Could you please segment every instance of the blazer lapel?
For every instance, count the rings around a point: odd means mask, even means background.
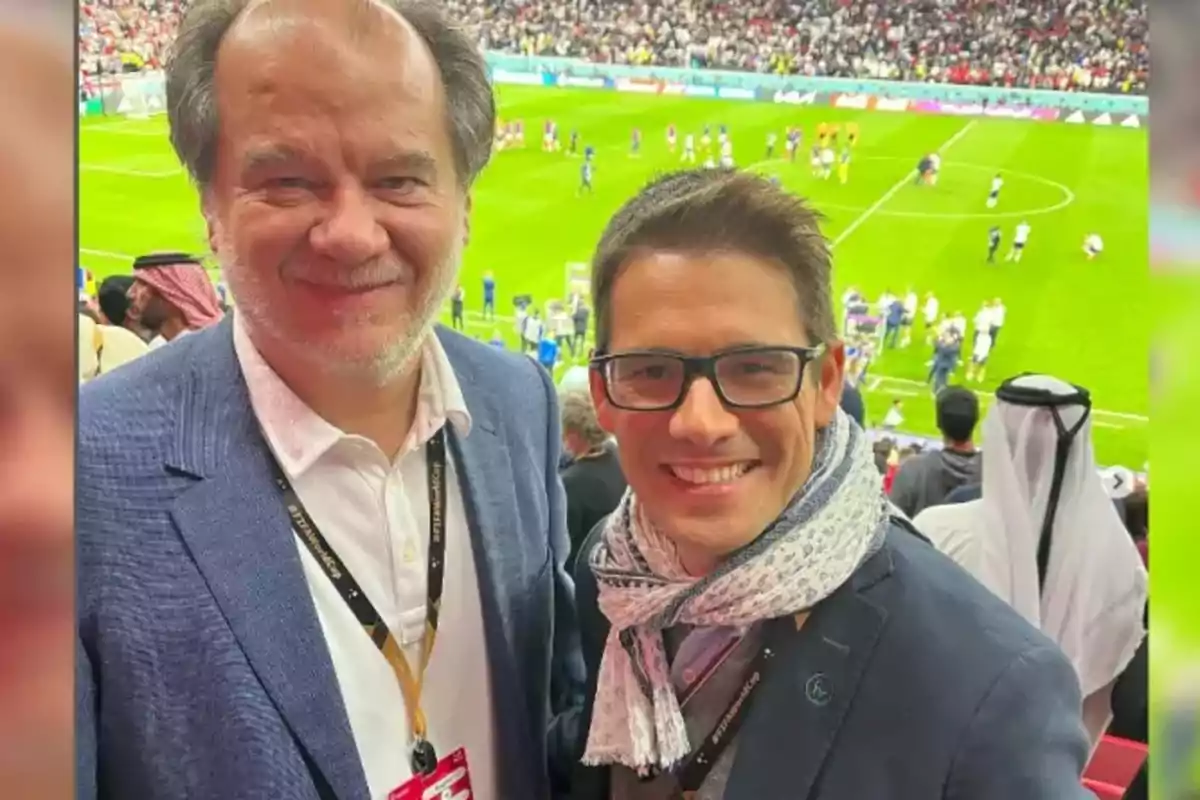
[[[891,573],[891,556],[886,546],[866,562],[849,582],[815,609],[799,632],[792,618],[769,621],[764,639],[775,654],[739,738],[727,792],[730,797],[752,797],[756,800],[798,800],[808,798],[850,705],[888,617],[885,609],[871,602],[865,590]]]
[[[303,570],[291,527],[270,474],[269,462],[232,346],[231,327],[228,321],[197,344],[197,366],[191,377],[192,385],[181,398],[175,446],[167,458],[169,469],[196,477],[196,484],[177,499],[172,512],[174,521],[251,666],[308,758],[340,800],[368,800],[368,787],[327,647]]]
[[[514,515],[513,465],[497,421],[498,413],[485,386],[476,383],[472,366],[465,361],[451,335],[438,330],[458,380],[472,420],[470,433],[465,438],[449,427],[448,443],[455,462],[477,574],[494,705],[496,761],[501,797],[520,797],[530,794],[528,763],[531,755],[524,746],[531,726],[524,701],[526,689],[517,669],[512,612],[517,598],[508,596],[513,574],[505,558],[521,555],[506,551],[505,543],[518,523]]]

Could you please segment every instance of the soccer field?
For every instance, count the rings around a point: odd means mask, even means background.
[[[921,115],[615,93],[594,90],[499,86],[500,117],[525,121],[527,146],[498,152],[475,188],[471,238],[461,271],[469,309],[479,307],[483,271],[496,273],[499,309],[509,308],[511,296],[529,293],[539,302],[566,296],[567,263],[587,262],[606,220],[650,175],[679,165],[666,148],[665,127],[674,123],[682,136],[708,125],[728,124],[738,165],[780,177],[784,186],[806,197],[826,218],[824,229],[834,246],[836,298],[850,285],[875,298],[885,291],[935,291],[944,313],[961,310],[970,321],[983,301],[1001,297],[1008,309],[1006,324],[990,359],[986,381],[972,386],[985,393],[1003,378],[1024,371],[1046,371],[1090,388],[1095,408],[1094,428],[1099,460],[1140,468],[1147,458],[1149,315],[1147,208],[1147,134],[1141,129]],[[130,271],[132,256],[155,250],[207,251],[196,197],[167,142],[165,117],[140,120],[110,117],[82,121],[80,139],[81,262],[98,277]],[[893,398],[904,399],[905,431],[934,433],[933,401],[924,385],[930,351],[917,336],[909,349],[884,351],[872,367],[866,396],[869,420],[878,423]],[[852,121],[862,130],[846,186],[812,177],[807,155],[817,123]],[[564,146],[573,128],[597,151],[594,195],[577,196],[580,159],[540,150],[541,125],[547,118],[557,121]],[[996,223],[1004,230],[1001,258],[1022,218],[1033,228],[1022,262],[985,264],[987,229]],[[913,185],[913,170],[922,153],[942,152],[942,172],[937,187]],[[806,140],[796,165],[782,159],[784,131],[790,125],[802,127]],[[1105,252],[1090,263],[1082,252],[1083,237],[1094,232],[1104,237]],[[990,179],[998,172],[1006,179],[997,209],[985,209]],[[629,142],[634,126],[643,132],[642,154],[631,158]],[[472,320],[473,334],[489,339],[495,326]],[[766,135],[779,134],[774,160],[765,158]],[[515,342],[512,325],[501,322],[501,333]]]

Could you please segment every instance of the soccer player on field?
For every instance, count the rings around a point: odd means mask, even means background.
[[[995,208],[998,203],[998,198],[1004,182],[1001,175],[998,172],[992,180],[990,189],[986,204],[987,209]]]
[[[578,154],[579,133],[577,129],[573,129],[570,134],[568,154],[574,156]]]
[[[668,125],[666,135],[669,152],[674,154],[676,149],[677,135],[677,130],[675,124],[673,123]]]
[[[1029,237],[1031,229],[1027,221],[1023,220],[1016,226],[1012,248],[1005,260],[1010,261],[1019,262],[1021,258]]]
[[[1095,259],[1102,251],[1104,246],[1101,238],[1097,233],[1092,233],[1085,238],[1083,249],[1089,261]]]
[[[847,134],[849,146],[854,149],[857,145],[859,137],[859,128],[857,122],[849,122],[847,125]]]
[[[512,134],[516,145],[520,147],[525,147],[525,130],[523,120],[517,119],[512,124]]]
[[[847,184],[850,165],[850,151],[848,147],[843,147],[839,158],[838,169],[839,182],[843,185]]]
[[[589,145],[585,151],[585,155],[584,160],[581,166],[580,177],[581,183],[576,196],[586,192],[593,195],[594,191],[593,186],[594,166],[593,159],[594,149]]]
[[[821,173],[821,152],[820,147],[816,144],[814,144],[811,151],[811,165],[814,177],[820,177]]]
[[[915,185],[919,185],[922,183],[928,183],[928,176],[933,167],[930,155],[925,155],[919,160],[916,171]]]
[[[970,363],[967,368],[966,377],[967,381],[984,381],[987,361],[992,347],[992,336],[987,330],[977,330],[972,347],[972,355]]]
[[[734,166],[732,147],[732,141],[726,136],[721,144],[720,161],[720,165],[724,168],[733,168]]]
[[[777,141],[777,134],[773,131],[767,133],[766,138],[766,150],[765,159],[769,160],[773,158],[774,149]]]
[[[824,148],[827,140],[829,128],[826,123],[820,123],[817,127],[817,143],[819,147]]]
[[[995,256],[1001,243],[1002,234],[999,225],[994,225],[989,229],[988,236],[988,242],[987,263],[995,263]]]
[[[696,164],[696,158],[695,139],[693,134],[690,133],[685,136],[684,141],[683,153],[681,159],[682,162],[690,164]]]
[[[706,124],[703,129],[700,141],[700,149],[707,154],[711,150],[712,141],[710,133],[710,126]]]
[[[821,152],[821,175],[822,179],[827,180],[832,176],[835,159],[834,151],[829,147],[825,147]]]
[[[637,157],[639,154],[641,142],[641,133],[640,128],[635,127],[632,131],[631,138],[631,151],[630,153],[631,157]]]

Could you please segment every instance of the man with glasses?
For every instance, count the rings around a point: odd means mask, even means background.
[[[597,351],[591,362],[590,388],[601,425],[616,437],[621,465],[630,487],[618,508],[589,534],[576,565],[580,624],[589,670],[589,702],[582,720],[588,732],[572,794],[578,800],[742,797],[837,800],[854,797],[968,798],[972,800],[1085,798],[1079,778],[1087,758],[1076,676],[1055,645],[940,554],[891,511],[863,429],[839,409],[845,357],[831,302],[829,248],[811,208],[763,178],[730,170],[690,170],[656,179],[618,213],[603,234],[592,264]]]

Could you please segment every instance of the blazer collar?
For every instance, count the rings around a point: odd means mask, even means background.
[[[757,800],[799,800],[808,797],[849,709],[888,620],[888,610],[873,595],[886,584],[893,570],[893,554],[886,543],[853,574],[848,582],[815,608],[800,631],[792,617],[774,620],[767,624],[765,642],[772,651],[772,661],[741,733],[729,784],[731,796],[753,797]]]

